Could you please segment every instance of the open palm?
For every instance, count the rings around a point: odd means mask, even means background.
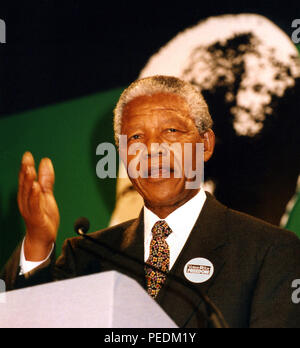
[[[18,204],[20,212],[25,222],[26,228],[26,236],[25,241],[27,244],[27,255],[31,260],[42,258],[49,250],[56,238],[60,220],[58,207],[53,192],[53,187],[55,179],[54,169],[51,160],[47,158],[42,159],[39,166],[38,175],[36,174],[34,159],[30,152],[26,152],[23,156],[19,177]],[[28,252],[28,246],[32,249]]]

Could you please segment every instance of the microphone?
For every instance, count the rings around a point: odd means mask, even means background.
[[[134,262],[142,266],[147,267],[168,277],[181,285],[190,289],[204,302],[206,310],[206,318],[214,328],[229,328],[229,327],[221,312],[217,307],[210,299],[207,295],[186,280],[178,277],[172,274],[165,272],[158,268],[141,261],[139,259],[125,253],[117,249],[113,248],[109,245],[98,240],[86,234],[90,228],[90,224],[89,220],[85,217],[80,217],[75,221],[74,225],[74,229],[77,234],[90,241],[108,250]],[[197,307],[188,319],[197,311],[200,304],[200,302]],[[187,324],[187,320],[183,327]]]
[[[88,219],[84,217],[81,217],[77,219],[74,224],[74,229],[76,233],[83,236],[84,235],[87,233],[90,227],[90,223]]]

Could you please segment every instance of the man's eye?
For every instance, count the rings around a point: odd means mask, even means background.
[[[136,134],[132,136],[131,135],[130,139],[135,140],[139,139],[140,137],[140,135],[138,134]]]
[[[169,128],[167,131],[170,133],[174,133],[177,132],[177,129],[173,128]]]

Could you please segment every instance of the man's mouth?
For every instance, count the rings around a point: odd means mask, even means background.
[[[168,166],[150,166],[148,170],[148,178],[156,179],[157,178],[169,178],[171,177],[174,170]]]
[[[170,177],[170,168],[151,168],[148,173],[149,177],[155,178],[158,177]]]

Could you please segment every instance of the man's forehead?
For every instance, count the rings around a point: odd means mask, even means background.
[[[126,104],[124,108],[124,112],[127,111],[138,108],[143,109],[143,108],[160,109],[179,110],[177,109],[188,110],[188,105],[185,99],[179,95],[172,93],[157,93],[150,95],[141,95],[136,97]]]

